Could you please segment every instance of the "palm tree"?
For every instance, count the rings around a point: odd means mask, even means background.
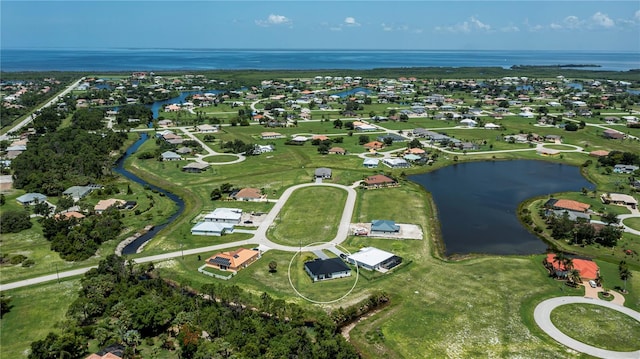
[[[557,263],[558,272],[559,271],[562,269],[562,265],[563,265],[566,259],[566,256],[563,254],[565,253],[560,252],[555,255],[552,262]],[[555,270],[552,272],[555,273]]]
[[[620,277],[620,279],[624,281],[624,285],[623,292],[625,293],[627,292],[626,288],[627,280],[632,277],[632,272],[625,266],[621,268],[619,273]]]
[[[571,269],[568,274],[568,279],[572,284],[572,286],[577,286],[577,284],[582,282],[582,277],[581,279],[580,272],[576,269]]]

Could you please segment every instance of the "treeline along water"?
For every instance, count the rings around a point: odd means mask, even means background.
[[[599,67],[579,67],[588,70],[625,71],[633,69],[640,69],[640,58],[637,53],[628,52],[578,51],[530,51],[426,50],[256,50],[182,49],[109,49],[99,50],[77,49],[2,49],[0,60],[1,71],[132,71],[245,69],[274,70],[353,69],[420,67],[498,67],[509,68],[515,65],[551,66],[560,65],[578,65],[593,64]]]

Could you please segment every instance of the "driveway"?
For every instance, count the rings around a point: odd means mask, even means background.
[[[566,304],[592,304],[601,306],[618,311],[631,317],[640,322],[640,313],[628,308],[602,300],[573,296],[559,297],[548,299],[542,302],[535,308],[534,315],[534,319],[539,327],[552,338],[562,344],[577,351],[596,357],[601,358],[640,359],[640,350],[629,352],[620,352],[602,349],[580,342],[564,334],[551,322],[550,315],[555,308]]]

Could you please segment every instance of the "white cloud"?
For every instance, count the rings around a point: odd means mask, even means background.
[[[434,30],[440,32],[463,33],[469,33],[473,31],[487,32],[491,32],[491,26],[482,22],[474,16],[469,18],[469,21],[465,21],[451,26],[436,26]]]
[[[593,22],[597,25],[602,27],[609,28],[613,27],[615,26],[615,22],[607,15],[600,12],[596,12],[592,17]]]
[[[344,20],[344,24],[347,26],[360,26],[360,25],[356,20],[354,17],[346,17]]]
[[[563,21],[563,27],[571,29],[575,29],[581,26],[582,22],[578,17],[571,15],[572,16],[567,16]]]
[[[490,25],[485,24],[473,16],[470,19],[471,22],[475,28],[482,30],[488,31],[491,29]]]
[[[640,10],[639,10],[635,12],[634,17],[636,21],[640,21]]]
[[[383,23],[381,24],[383,31],[393,31],[393,26]]]
[[[504,27],[499,30],[502,32],[508,33],[519,32],[520,30],[520,28],[514,25],[510,25],[505,27]]]
[[[270,14],[267,18],[266,20],[256,20],[255,23],[260,26],[266,27],[274,25],[288,25],[292,24],[292,20],[283,15]]]

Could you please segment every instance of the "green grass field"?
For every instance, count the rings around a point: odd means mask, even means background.
[[[11,297],[11,310],[0,321],[0,358],[27,358],[31,343],[36,340],[44,339],[50,331],[58,332],[61,324],[64,320],[69,304],[77,298],[80,280],[67,280],[59,284],[55,282],[7,291],[2,293]]]
[[[317,242],[327,242],[335,237],[347,196],[347,192],[339,188],[327,187],[309,187],[296,190],[292,194],[276,219],[273,226],[268,233],[268,237],[276,243],[293,246],[311,244]]]
[[[617,311],[602,306],[587,304],[567,304],[554,309],[551,313],[551,319],[554,325],[564,333],[572,338],[587,344],[608,350],[626,352],[640,350],[640,344],[637,340],[640,336],[640,323],[635,319]]]

